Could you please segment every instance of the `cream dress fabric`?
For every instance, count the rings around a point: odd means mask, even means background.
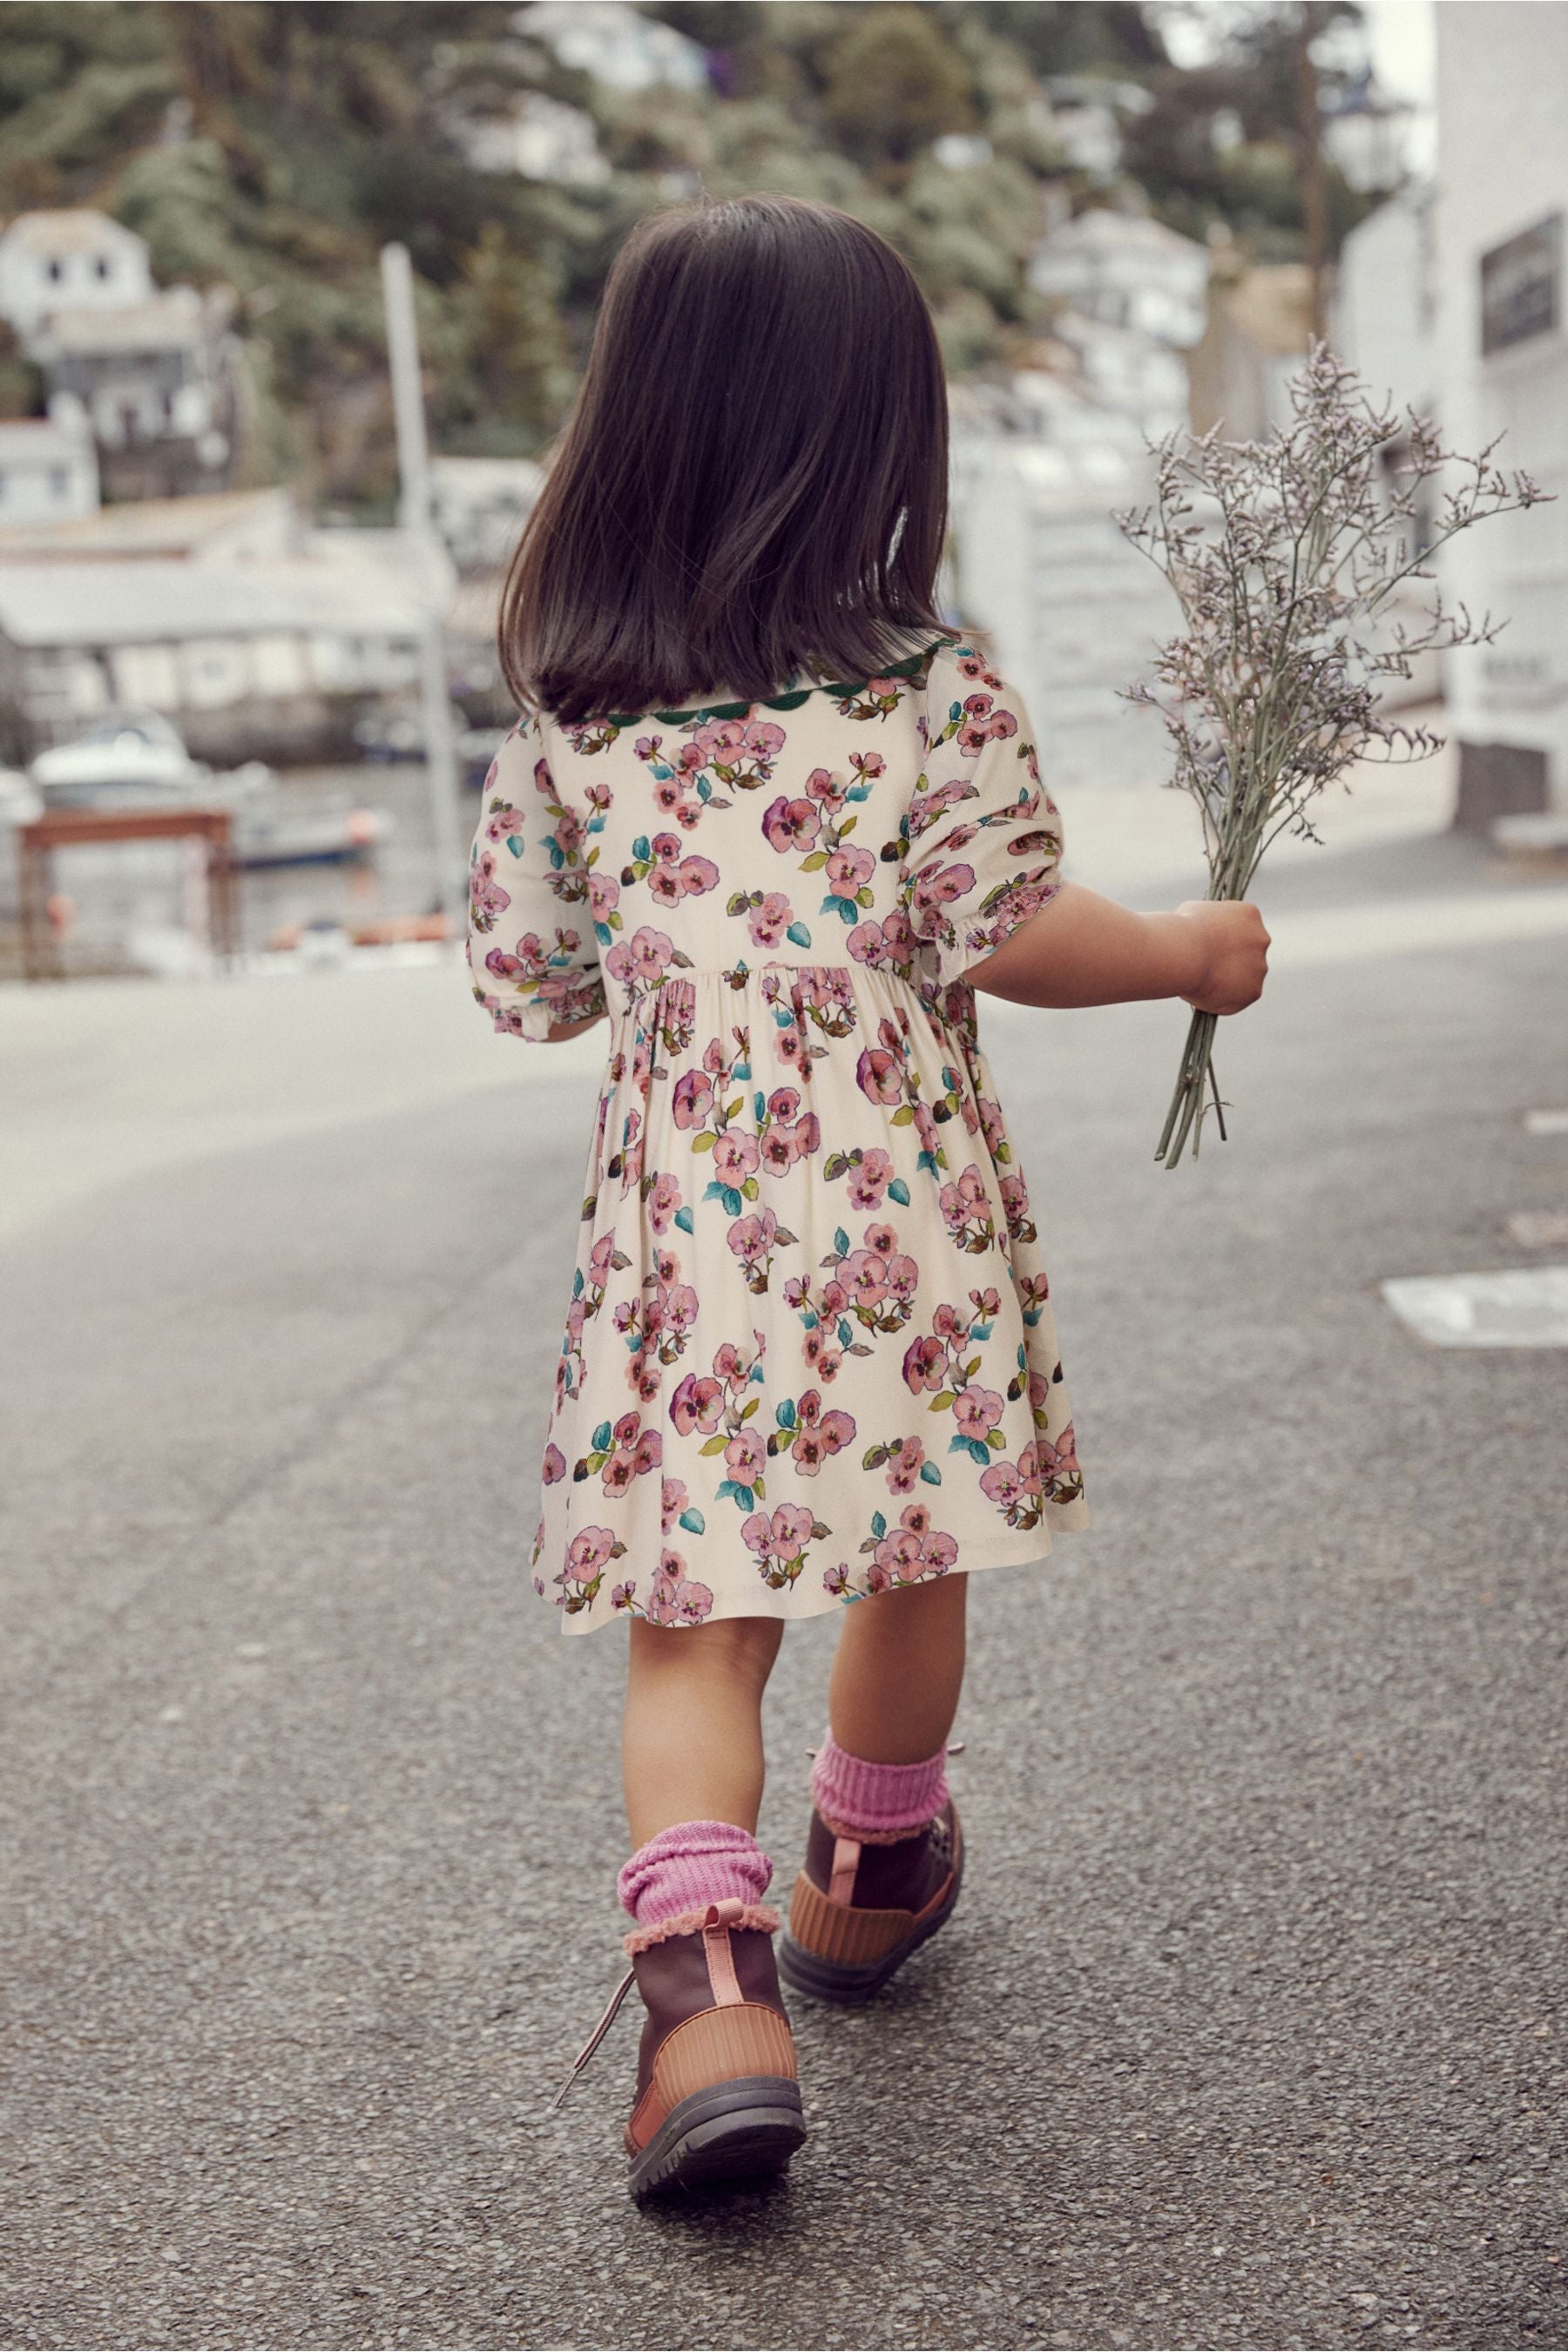
[[[800,1618],[925,1578],[1037,1559],[1087,1516],[1037,1225],[977,1035],[966,970],[1047,904],[1056,889],[1061,837],[1019,699],[972,646],[944,642],[869,682],[818,685],[766,703],[608,719],[573,728],[530,717],[509,734],[488,777],[472,861],[469,958],[476,996],[503,1033],[539,1040],[551,1022],[608,1011],[608,1054],[545,1454],[533,1580],[574,1633],[630,1614],[677,1626],[737,1614]]]

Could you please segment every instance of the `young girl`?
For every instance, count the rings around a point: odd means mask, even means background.
[[[1019,698],[935,609],[947,483],[945,393],[932,323],[905,263],[869,228],[827,207],[762,195],[661,214],[631,236],[612,274],[580,401],[507,582],[500,645],[522,717],[489,776],[473,856],[470,959],[476,995],[503,1033],[553,1042],[607,1018],[609,1050],[544,1464],[534,1582],[574,1633],[626,1620],[630,1639],[623,1764],[633,1853],[619,1878],[635,1979],[647,2011],[627,2145],[634,2193],[784,2167],[804,2136],[795,2051],[778,1980],[837,2002],[870,1996],[952,1912],[963,1853],[943,1765],[963,1675],[968,1574],[1038,1560],[1087,1515],[1037,1226],[975,1029],[973,988],[1049,1007],[1168,996],[1232,1013],[1260,993],[1268,940],[1255,908],[1202,903],[1142,918],[1058,878],[1061,834]],[[805,1856],[776,1968],[769,1862],[753,1838],[764,1771],[759,1706],[786,1620],[842,1613]]]

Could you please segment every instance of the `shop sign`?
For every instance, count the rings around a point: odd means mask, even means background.
[[[1561,314],[1560,285],[1563,215],[1557,213],[1480,257],[1482,353],[1487,356],[1558,329]]]

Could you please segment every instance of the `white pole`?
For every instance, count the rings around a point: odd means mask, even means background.
[[[424,610],[420,636],[425,761],[430,810],[437,907],[455,921],[461,903],[462,837],[458,819],[456,752],[451,722],[444,644],[445,572],[432,524],[426,442],[409,255],[403,244],[390,243],[382,248],[381,261],[400,480],[399,520],[414,549]]]

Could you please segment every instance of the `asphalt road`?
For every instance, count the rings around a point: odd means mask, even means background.
[[[628,2017],[560,2117],[545,2103],[617,1974],[616,1633],[565,1643],[521,1574],[594,1081],[575,1048],[556,1064],[487,1035],[450,972],[14,995],[0,1009],[3,1416],[8,1447],[0,1789],[8,1897],[0,1928],[7,2038],[0,2341],[23,2347],[1568,2346],[1565,1610],[1568,1353],[1430,1351],[1391,1318],[1380,1276],[1524,1263],[1507,1214],[1568,1206],[1568,1139],[1525,1133],[1528,1107],[1568,1104],[1568,933],[1545,885],[1508,885],[1451,840],[1376,843],[1280,870],[1279,969],[1265,1004],[1222,1037],[1234,1139],[1172,1175],[1150,1159],[1183,1025],[1165,1007],[993,1020],[992,1045],[1038,1197],[1097,1523],[1046,1569],[980,1577],[957,1785],[972,1848],[955,1925],[872,2011],[796,2011],[812,2137],[786,2187],[639,2213],[625,2196],[618,2141],[636,2037]],[[788,1888],[833,1621],[791,1630],[776,1677],[764,1833]]]

